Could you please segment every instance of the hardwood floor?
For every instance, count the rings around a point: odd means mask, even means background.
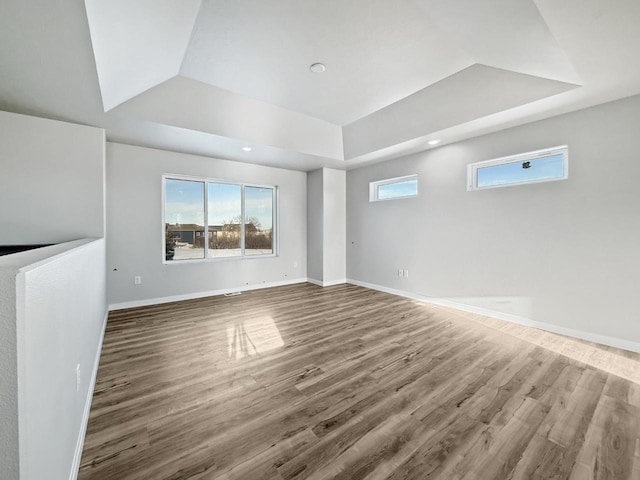
[[[307,284],[246,292],[237,297],[215,297],[112,312],[109,318],[79,474],[79,480],[174,479],[264,480],[321,479],[463,479],[467,480],[534,479],[640,479],[640,385],[559,353],[561,348],[547,349],[497,327],[491,320],[351,285],[322,288]],[[640,368],[639,355],[618,355]]]

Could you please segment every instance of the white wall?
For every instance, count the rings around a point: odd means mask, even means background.
[[[323,206],[324,202],[323,191],[323,169],[319,169],[307,173],[307,277],[318,282],[322,282],[323,276],[323,241],[324,214]]]
[[[344,283],[346,278],[346,248],[345,244],[346,234],[346,172],[327,168],[307,172],[307,202],[308,276],[310,281],[319,285],[325,286],[337,283]]]
[[[100,129],[0,111],[0,205],[4,205],[0,212],[0,244],[37,244],[62,242],[80,238],[104,236],[104,131]]]
[[[73,249],[22,271],[18,278],[18,302],[17,307],[20,432],[20,460],[21,480],[41,479],[66,480],[77,471],[93,390],[93,382],[97,367],[107,310],[106,297],[105,240],[101,239],[77,246]],[[76,391],[76,365],[80,365],[80,388]]]
[[[101,129],[5,112],[0,112],[0,244],[60,243],[54,246],[20,253],[0,258],[0,451],[1,478],[6,479],[70,479],[76,473],[91,397],[90,380],[94,375],[99,348],[98,343],[107,309],[105,264],[106,250],[104,239],[59,243],[86,237],[103,237],[105,232],[104,171],[105,135]],[[81,363],[82,386],[77,394],[75,387],[76,363]]]
[[[344,283],[346,275],[346,171],[323,168],[323,194],[324,198],[323,207],[323,217],[324,221],[323,238],[323,280],[324,284]]]
[[[113,143],[107,143],[107,249],[108,299],[112,307],[151,303],[169,298],[186,298],[216,292],[256,287],[295,281],[303,281],[306,277],[306,173],[260,166]],[[275,257],[236,260],[163,263],[162,174],[180,174],[279,186],[279,255]],[[142,276],[142,285],[134,285],[134,276]]]
[[[105,262],[106,251],[104,239],[75,241],[0,258],[0,283],[3,303],[0,315],[0,332],[2,339],[1,382],[3,401],[0,405],[0,415],[3,427],[0,431],[2,478],[9,480],[67,480],[76,476],[92,396],[100,345],[107,312]],[[80,389],[76,392],[76,367],[80,364]]]
[[[640,170],[637,139],[640,122],[640,100],[638,96],[515,128],[348,172],[347,179],[347,213],[348,277],[359,282],[492,311],[536,323],[541,326],[632,349],[640,349],[640,317],[637,306],[640,265],[640,194],[637,186]],[[564,144],[569,146],[569,180],[470,192],[466,192],[466,167],[468,163]],[[419,196],[413,199],[368,203],[368,182],[415,173],[419,174]],[[397,278],[397,268],[410,268],[410,278]]]

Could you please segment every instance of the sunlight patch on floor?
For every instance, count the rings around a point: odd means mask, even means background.
[[[227,334],[228,352],[229,359],[236,360],[266,352],[283,346],[284,342],[276,325],[272,318],[265,316],[228,325],[226,329]]]

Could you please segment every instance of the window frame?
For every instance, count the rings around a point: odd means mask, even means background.
[[[397,200],[413,198],[417,197],[419,193],[418,173],[408,175],[369,182],[369,202],[375,202]],[[399,196],[387,198],[379,198],[379,187],[399,183],[403,183],[409,180],[413,180],[414,178],[416,182],[416,190],[415,194]]]
[[[163,174],[161,180],[162,201],[161,212],[162,219],[161,223],[162,261],[164,265],[188,264],[202,262],[213,262],[236,261],[251,259],[273,258],[279,256],[279,187],[276,185],[242,182],[229,179],[225,179],[177,174]],[[262,188],[272,189],[272,253],[245,255],[245,228],[244,221],[240,223],[241,255],[228,257],[208,257],[209,249],[208,243],[209,225],[208,219],[209,203],[208,199],[210,183],[237,185],[241,187],[241,215],[244,219],[245,211],[245,187]],[[166,260],[166,216],[166,180],[176,180],[200,182],[204,184],[204,251],[204,258],[173,260]]]
[[[567,145],[562,145],[513,155],[472,163],[467,166],[467,191],[473,191],[515,186],[564,180],[568,179],[568,160],[569,154]],[[559,177],[530,180],[478,187],[478,170],[488,167],[513,163],[519,163],[531,160],[558,155],[563,155],[563,175]]]

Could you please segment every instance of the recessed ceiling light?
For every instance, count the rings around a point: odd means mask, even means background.
[[[310,70],[314,73],[321,73],[325,72],[326,68],[326,66],[322,63],[315,63],[310,66]]]
[[[432,145],[436,145],[441,142],[440,141],[440,140],[435,139],[433,140],[428,141],[428,144],[434,146]]]
[[[248,152],[252,151],[252,147],[248,146],[245,146],[241,147],[242,150],[246,152]]]

